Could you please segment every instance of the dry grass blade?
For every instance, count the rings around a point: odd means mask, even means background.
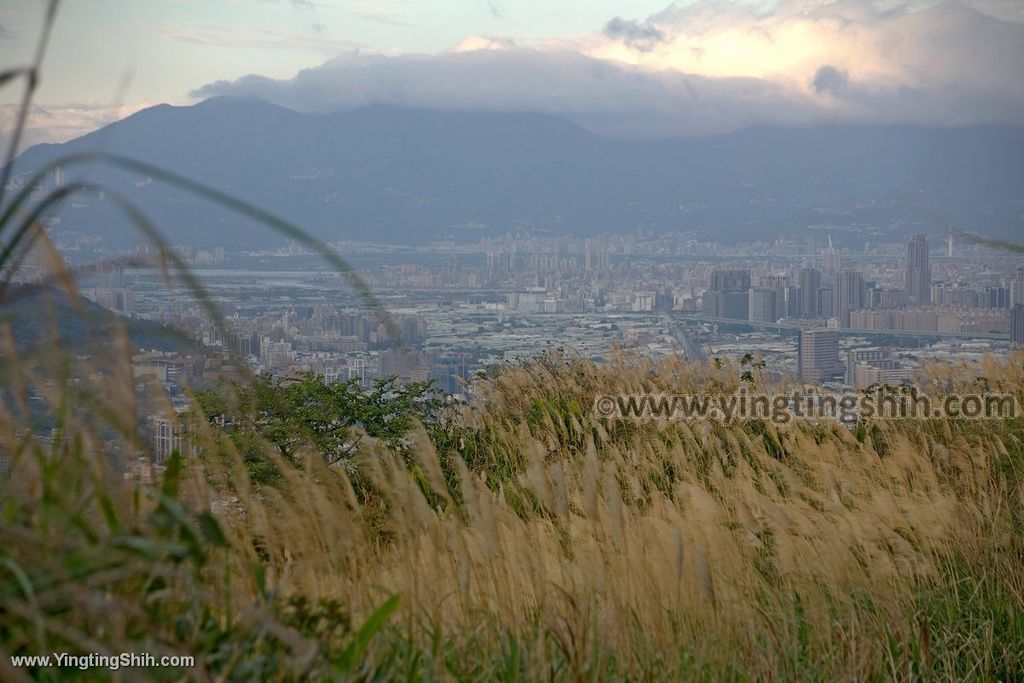
[[[248,217],[312,250],[326,260],[328,264],[338,272],[344,274],[353,290],[358,294],[366,307],[373,312],[386,327],[393,338],[401,340],[400,333],[393,319],[367,284],[337,252],[291,222],[242,200],[203,184],[144,162],[120,156],[100,153],[86,153],[62,157],[38,170],[7,206],[0,218],[0,235],[29,201],[32,193],[55,168],[90,163],[104,163],[115,167],[148,175]]]
[[[22,135],[32,103],[33,97],[39,81],[39,71],[46,53],[53,26],[56,19],[59,0],[48,0],[47,9],[31,67],[4,72],[4,79],[0,81],[0,88],[13,77],[19,75],[24,76],[27,81],[19,108],[17,119],[8,146],[3,169],[0,173],[0,207],[5,199],[6,188],[10,179],[14,160],[18,153]]]

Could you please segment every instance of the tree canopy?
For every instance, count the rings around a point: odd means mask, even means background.
[[[274,477],[276,469],[267,458],[261,445],[270,442],[284,459],[295,463],[301,448],[310,448],[322,455],[329,464],[348,465],[365,436],[379,440],[395,450],[404,451],[407,446],[405,438],[416,420],[430,427],[437,424],[443,403],[441,392],[430,382],[412,382],[401,384],[393,377],[377,380],[371,389],[364,389],[357,379],[330,382],[312,373],[293,378],[277,379],[265,373],[258,375],[251,384],[224,383],[216,389],[204,390],[197,395],[198,403],[206,419],[227,435],[246,460],[251,474],[256,481],[266,481]]]

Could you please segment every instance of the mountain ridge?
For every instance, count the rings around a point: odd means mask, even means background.
[[[944,223],[995,237],[1014,237],[1024,224],[1024,128],[994,125],[953,128],[830,124],[808,128],[760,126],[708,137],[636,141],[605,138],[563,118],[541,113],[412,109],[391,105],[369,105],[346,111],[306,114],[257,99],[219,97],[187,106],[156,105],[65,144],[32,146],[16,159],[14,173],[24,175],[69,153],[101,150],[138,158],[213,186],[279,214],[326,240],[350,239],[418,244],[438,239],[477,240],[481,235],[520,232],[582,235],[645,228],[689,233],[722,241],[769,239],[829,226],[842,242],[854,244],[915,231],[944,232]],[[280,244],[280,238],[174,190],[119,171],[93,167],[88,176],[128,195],[177,243],[234,246]],[[115,244],[131,239],[131,229],[115,229],[116,212],[93,197],[62,213],[64,228],[97,232]],[[71,179],[82,170],[68,169]]]

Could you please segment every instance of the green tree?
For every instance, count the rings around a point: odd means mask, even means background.
[[[350,462],[364,436],[374,438],[403,453],[409,447],[405,437],[417,420],[433,431],[438,428],[440,412],[444,404],[440,391],[430,382],[398,383],[395,377],[377,380],[370,390],[364,390],[356,379],[331,382],[311,373],[294,378],[275,379],[269,374],[258,375],[251,384],[226,383],[217,389],[199,392],[197,399],[205,418],[227,435],[244,458],[254,479],[263,482],[274,479],[276,472],[260,445],[269,442],[286,461],[295,462],[300,448],[312,448],[331,464]]]

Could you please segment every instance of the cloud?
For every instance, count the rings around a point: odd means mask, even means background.
[[[13,36],[9,31],[4,25],[0,24],[0,40],[5,39],[9,39]]]
[[[365,20],[388,25],[407,27],[412,26],[412,24],[403,19],[403,11],[397,8],[371,8],[367,9],[350,11],[351,16]]]
[[[385,56],[356,53],[341,56],[283,81],[253,75],[236,81],[207,84],[193,93],[196,98],[224,95],[261,97],[295,109],[310,111],[332,111],[379,103],[429,108],[492,111],[531,111],[562,115],[591,129],[614,136],[651,137],[712,133],[767,121],[797,124],[821,120],[820,111],[807,93],[791,92],[777,85],[758,79],[711,79],[668,71],[652,72],[594,58],[572,51],[500,47],[426,55]]]
[[[504,6],[500,0],[479,0],[483,5],[495,19],[503,19],[505,14]]]
[[[900,81],[911,84],[914,79],[962,79],[978,72],[994,71],[1009,80],[1010,71],[1024,59],[1024,28],[1021,24],[956,2],[931,3],[913,2],[872,2],[868,0],[779,0],[770,11],[761,5],[701,0],[691,3],[673,5],[636,26],[657,27],[662,40],[640,46],[631,45],[628,36],[605,35],[585,46],[591,55],[652,68],[667,68],[710,76],[744,76],[809,83],[821,64],[844,70],[855,80]],[[1003,15],[1008,11],[988,2],[978,6]],[[1024,9],[1014,13],[1024,21]]]
[[[497,36],[471,36],[454,47],[452,51],[459,52],[470,52],[478,50],[504,50],[513,49],[517,47],[515,40],[509,37]]]
[[[841,95],[846,89],[849,84],[849,75],[843,70],[830,65],[822,65],[815,73],[811,81],[811,90],[818,95]]]
[[[665,37],[664,33],[655,27],[648,24],[642,24],[635,20],[628,20],[621,17],[615,17],[606,24],[603,31],[604,35],[614,40],[620,40],[630,47],[643,52],[652,50],[655,45],[664,41]]]
[[[541,112],[563,116],[600,133],[620,137],[656,137],[712,134],[755,124],[807,125],[828,122],[952,125],[987,123],[1024,124],[1024,3],[1019,0],[975,0],[971,3],[927,0],[777,0],[772,4],[700,0],[676,3],[645,19],[615,17],[589,34],[541,39],[487,35],[469,36],[451,49],[432,54],[378,55],[355,50],[359,45],[320,33],[218,26],[166,29],[170,38],[200,44],[249,48],[302,48],[337,55],[288,79],[276,80],[255,74],[237,80],[207,83],[192,93],[198,98],[220,95],[257,96],[300,111],[335,111],[376,103],[444,109]],[[58,138],[101,115],[70,105],[59,113]],[[364,18],[374,21],[401,21],[401,13],[364,3]],[[499,18],[504,8],[496,1],[477,0]]]
[[[63,142],[91,132],[108,124],[126,117],[140,110],[157,104],[152,102],[140,102],[127,105],[114,106],[95,103],[74,103],[50,105],[36,105],[30,109],[21,141],[22,150],[36,144],[46,142]],[[0,148],[6,149],[9,132],[13,131],[20,106],[13,104],[0,104]]]
[[[832,0],[780,0],[769,12],[759,5],[702,0],[673,6],[643,21],[616,18],[590,35],[534,42],[491,36],[472,36],[451,50],[435,54],[387,56],[360,53],[340,56],[282,81],[255,76],[204,85],[192,94],[197,97],[229,94],[262,97],[291,108],[307,111],[330,111],[374,103],[489,111],[537,111],[564,116],[605,135],[650,137],[709,134],[754,124],[801,125],[828,122],[929,124],[1024,123],[1024,10],[993,0],[971,7],[955,2]]]
[[[311,0],[231,0],[232,4],[238,5],[253,4],[287,4],[297,8],[311,9],[315,7],[325,6],[318,2],[314,2]]]
[[[170,40],[209,46],[249,49],[305,49],[319,52],[334,53],[362,46],[358,43],[324,34],[326,27],[316,22],[310,32],[288,31],[249,26],[200,25],[181,27],[168,27],[163,30],[164,36]]]

